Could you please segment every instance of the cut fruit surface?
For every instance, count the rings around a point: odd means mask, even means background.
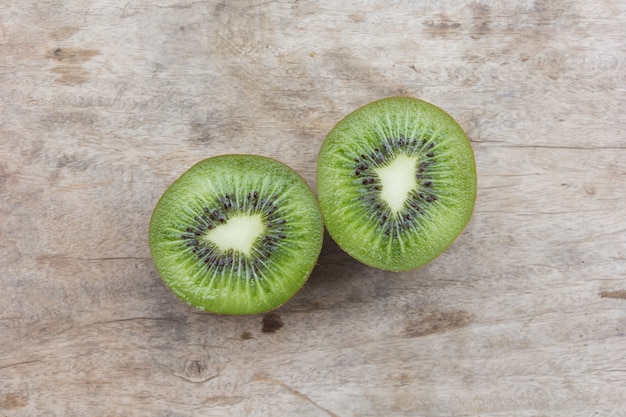
[[[283,304],[297,292],[309,277],[320,253],[323,237],[323,225],[319,206],[311,189],[297,173],[278,161],[255,155],[225,155],[207,159],[193,166],[168,188],[155,207],[150,223],[149,244],[155,266],[170,289],[185,302],[208,311],[223,314],[253,314],[271,310]]]
[[[417,158],[400,154],[387,165],[376,168],[372,168],[379,180],[381,189],[379,195],[382,201],[388,205],[392,213],[395,214],[402,210],[406,203],[410,192],[416,188],[415,169]]]
[[[425,264],[437,257],[455,240],[470,220],[474,207],[477,186],[474,156],[469,140],[461,128],[452,117],[438,107],[420,100],[406,97],[393,97],[371,103],[358,109],[339,122],[326,137],[319,155],[317,177],[318,197],[327,229],[332,237],[341,248],[356,259],[371,266],[392,271],[410,270]]]
[[[234,215],[223,223],[203,234],[207,244],[211,244],[215,246],[217,250],[225,253],[231,251],[240,253],[242,255],[251,256],[255,241],[263,234],[266,229],[264,224],[262,215],[258,213],[250,214]]]

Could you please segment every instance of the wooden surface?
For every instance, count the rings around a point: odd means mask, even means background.
[[[356,416],[569,416],[626,416],[626,3],[622,1],[356,1],[340,5],[335,1],[192,1],[8,0],[0,8],[0,416]],[[415,96],[439,105],[455,117],[471,137],[478,165],[479,189],[475,214],[467,229],[445,254],[421,270],[397,274],[373,270],[350,259],[328,238],[315,272],[298,296],[270,316],[223,317],[206,314],[186,306],[166,289],[152,264],[146,240],[150,212],[167,186],[194,162],[223,153],[255,153],[278,158],[293,167],[314,187],[317,152],[326,133],[346,114],[371,100],[398,94]]]

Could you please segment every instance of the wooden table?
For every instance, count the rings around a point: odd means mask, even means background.
[[[0,11],[0,416],[357,416],[568,416],[626,416],[626,3],[622,1],[423,1],[257,1],[129,0],[7,1]],[[471,138],[478,164],[479,190],[475,214],[467,229],[442,257],[415,272],[380,272],[351,260],[327,237],[317,268],[300,294],[271,315],[228,317],[209,315],[187,306],[166,289],[154,267],[146,244],[150,212],[167,186],[197,160],[224,153],[255,153],[282,159],[314,186],[317,152],[328,130],[347,113],[373,100],[394,95],[412,95],[439,105],[457,119]]]

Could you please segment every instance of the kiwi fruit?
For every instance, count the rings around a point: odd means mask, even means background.
[[[313,270],[321,250],[324,229],[320,209],[312,190],[296,172],[282,163],[269,158],[253,155],[222,155],[203,160],[189,169],[168,188],[158,202],[151,217],[149,231],[149,246],[155,266],[165,283],[177,296],[190,305],[218,314],[254,314],[273,310],[287,301],[301,288]]]
[[[471,218],[476,197],[477,183],[474,154],[467,136],[455,120],[440,108],[421,100],[408,97],[391,97],[373,102],[354,111],[338,123],[327,135],[320,150],[317,173],[317,193],[327,230],[336,243],[347,253],[362,263],[385,270],[402,271],[418,268],[440,255],[461,233]]]

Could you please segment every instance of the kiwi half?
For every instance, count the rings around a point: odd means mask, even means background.
[[[255,155],[224,155],[203,160],[189,169],[166,190],[154,209],[149,228],[149,245],[155,265],[165,283],[179,297],[187,303],[210,312],[225,314],[255,314],[275,309],[291,298],[303,285],[312,271],[320,253],[323,239],[323,223],[318,203],[311,189],[295,171],[275,160]]]
[[[318,197],[328,232],[339,246],[358,261],[377,268],[394,271],[415,269],[431,261],[439,255],[455,240],[470,220],[475,202],[477,185],[474,155],[469,141],[462,129],[450,115],[434,105],[410,97],[392,97],[373,102],[358,109],[339,122],[326,137],[319,155],[317,177]]]

